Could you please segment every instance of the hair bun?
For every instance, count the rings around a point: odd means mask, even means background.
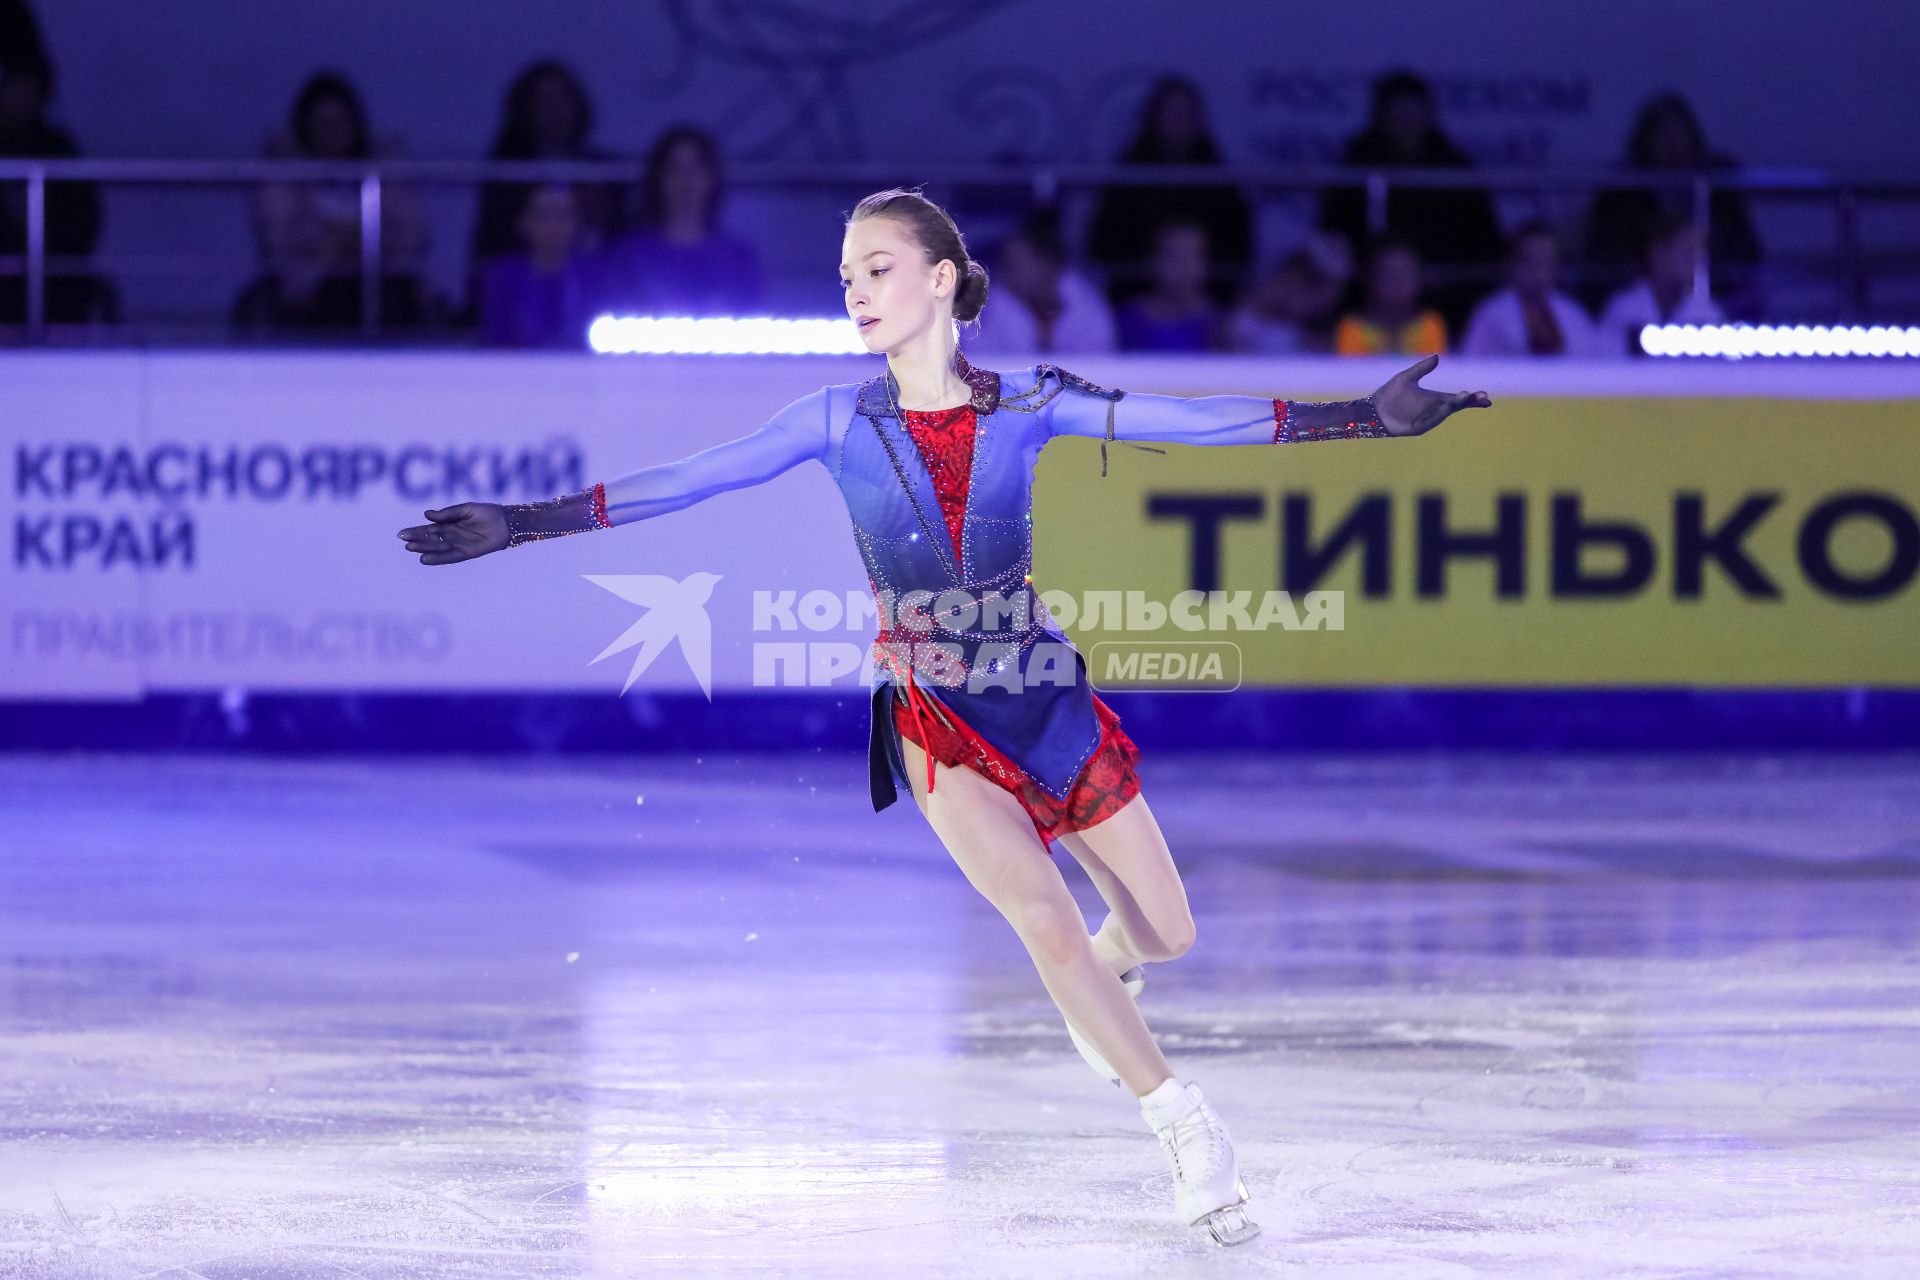
[[[988,272],[984,265],[970,258],[965,267],[962,278],[955,292],[954,307],[954,318],[963,324],[976,320],[984,306],[988,291]]]

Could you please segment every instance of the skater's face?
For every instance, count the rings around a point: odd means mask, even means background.
[[[839,273],[846,308],[869,352],[891,352],[942,321],[951,322],[951,303],[958,271],[948,258],[928,264],[925,252],[898,220],[886,217],[867,217],[849,224],[844,238]]]

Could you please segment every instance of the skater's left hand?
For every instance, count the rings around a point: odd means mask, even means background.
[[[1419,385],[1419,379],[1438,366],[1438,354],[1427,357],[1392,377],[1373,394],[1374,404],[1383,425],[1390,434],[1396,436],[1415,436],[1430,431],[1458,409],[1491,407],[1490,397],[1483,391],[1447,393],[1426,389]]]
[[[504,506],[500,504],[472,501],[423,512],[431,523],[403,528],[397,532],[408,552],[419,553],[421,564],[434,565],[458,563],[507,548],[511,539]]]

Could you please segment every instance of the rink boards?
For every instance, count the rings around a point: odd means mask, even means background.
[[[835,486],[813,465],[639,525],[529,546],[463,566],[421,567],[393,535],[431,506],[540,498],[740,436],[813,387],[869,377],[878,358],[593,357],[378,353],[161,353],[13,353],[0,360],[0,420],[7,422],[0,699],[113,700],[202,692],[678,695],[863,688],[867,585]],[[1055,440],[1035,477],[1036,587],[1075,599],[1069,630],[1115,689],[1181,688],[1168,664],[1103,665],[1114,645],[1165,654],[1207,646],[1231,658],[1231,679],[1190,689],[1908,689],[1920,684],[1914,579],[1920,568],[1920,371],[1891,364],[1507,364],[1446,359],[1429,385],[1489,390],[1496,408],[1462,415],[1423,439],[1229,448],[1111,449],[1104,479],[1095,441]],[[1346,398],[1375,387],[1399,362],[1085,358],[1067,366],[1096,382],[1144,392]],[[1252,608],[1171,613],[1182,592]],[[718,575],[694,625],[686,622],[694,574]]]

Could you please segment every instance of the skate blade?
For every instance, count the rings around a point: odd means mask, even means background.
[[[1260,1227],[1250,1219],[1242,1205],[1234,1205],[1207,1213],[1199,1223],[1206,1228],[1212,1240],[1223,1247],[1235,1246],[1250,1240],[1260,1234]]]

